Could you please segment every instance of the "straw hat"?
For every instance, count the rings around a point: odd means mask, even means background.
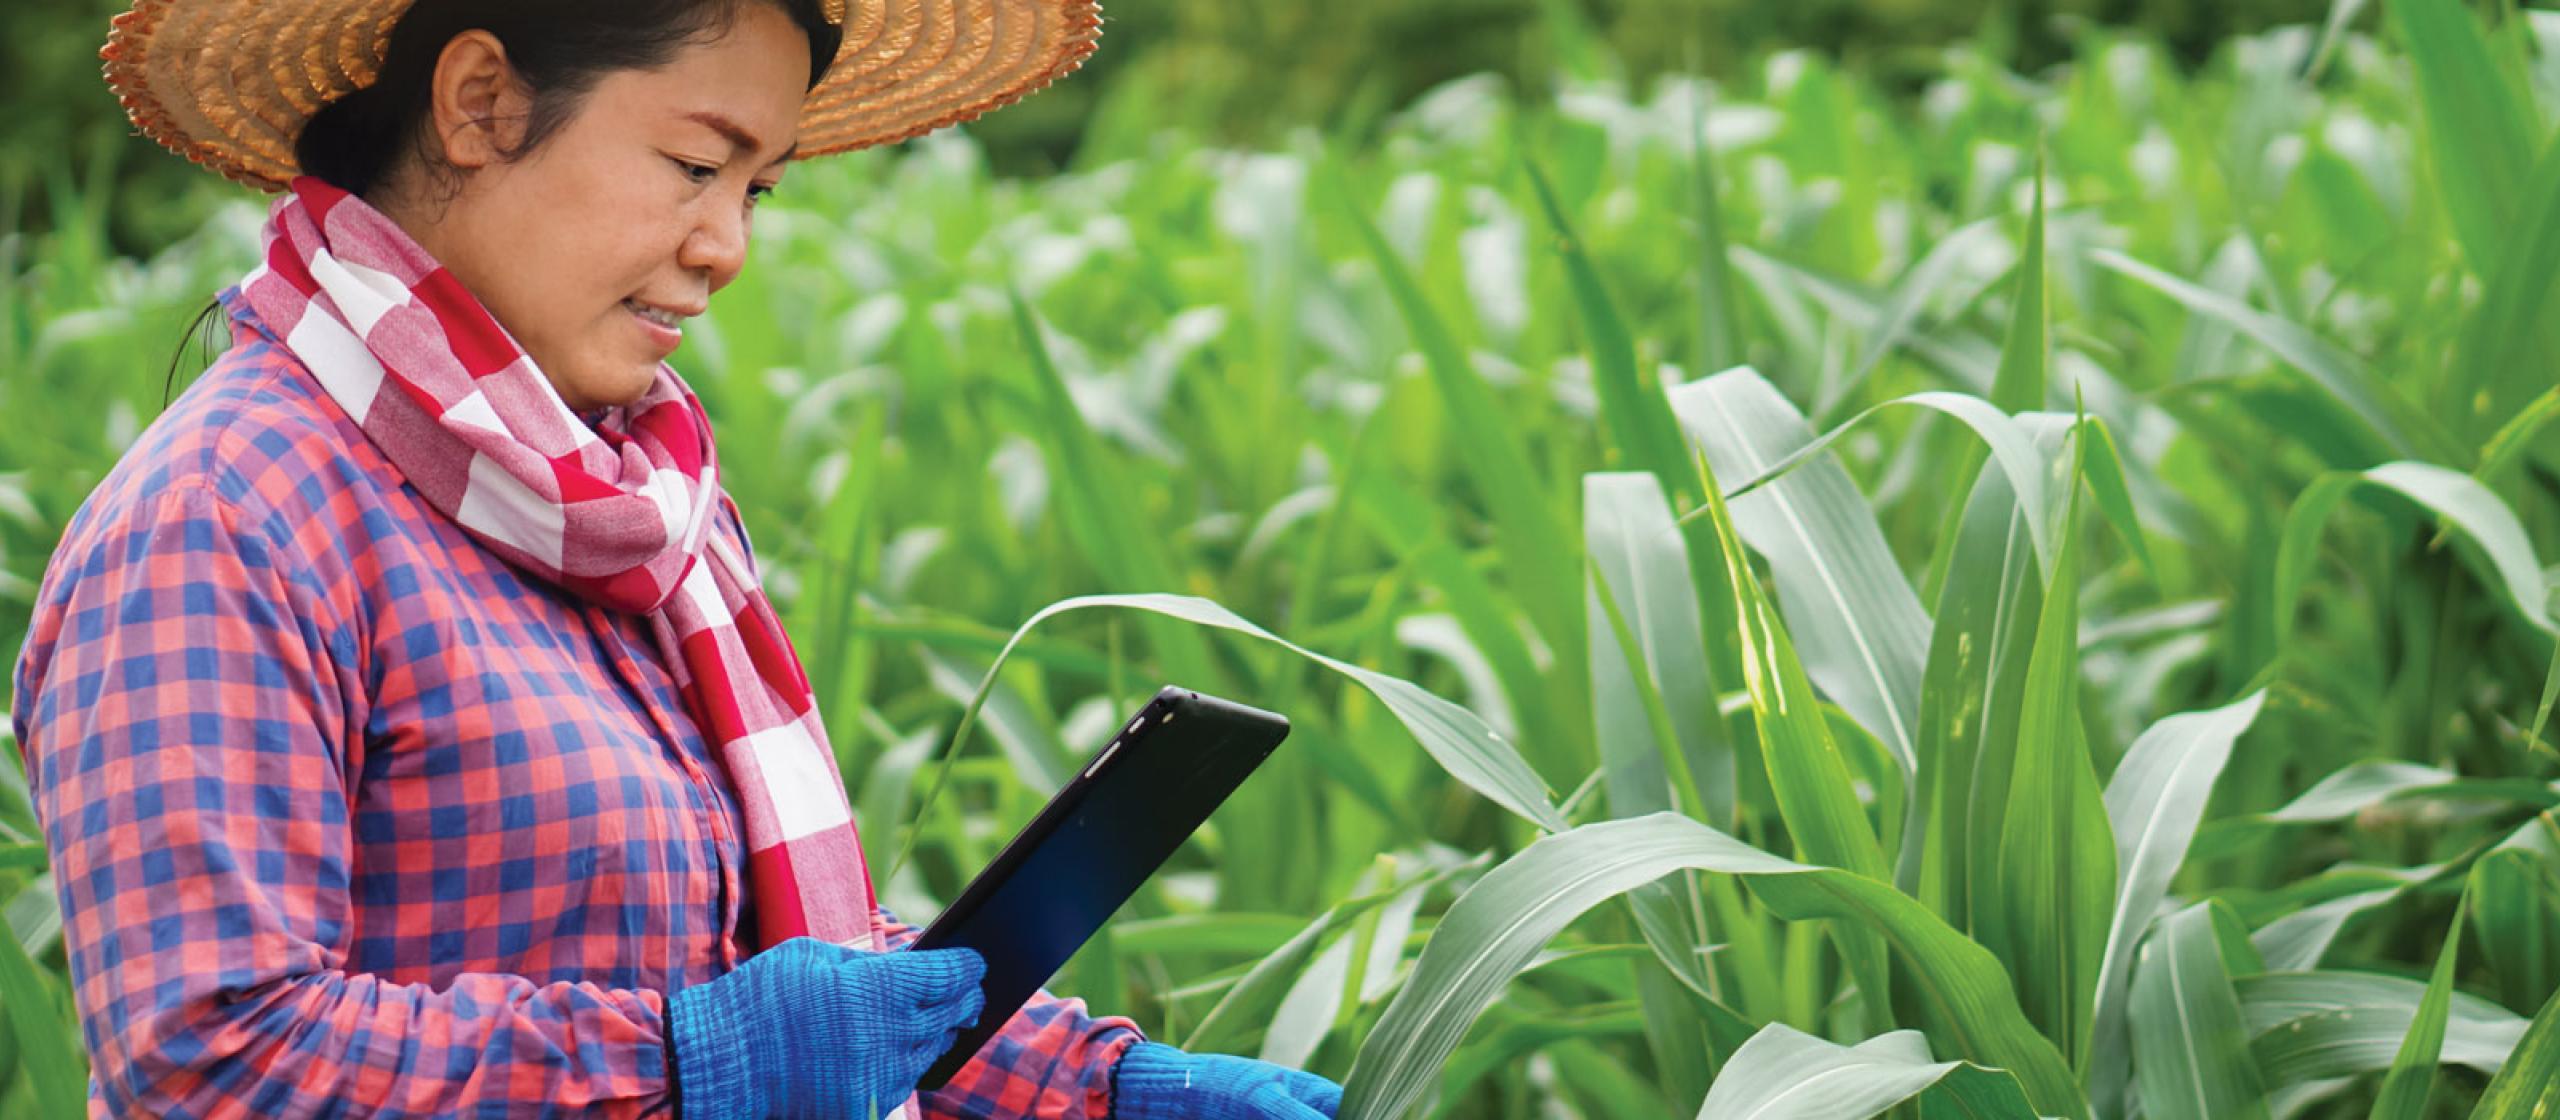
[[[160,144],[237,182],[277,191],[298,171],[292,148],[302,125],[326,103],[373,80],[385,54],[390,31],[411,0],[135,0],[133,9],[117,16],[102,54],[108,82],[137,128]],[[799,155],[805,158],[902,140],[968,120],[1021,99],[1079,68],[1100,35],[1099,0],[828,0],[824,7],[845,29],[834,66],[808,95],[801,118]]]

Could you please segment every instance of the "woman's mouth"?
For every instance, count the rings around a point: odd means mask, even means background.
[[[682,343],[682,325],[687,315],[626,298],[621,305],[640,325],[651,341],[663,354],[671,352]]]

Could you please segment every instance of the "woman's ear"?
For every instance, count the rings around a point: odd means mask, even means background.
[[[520,147],[532,106],[531,93],[520,80],[497,37],[484,30],[474,29],[455,36],[441,51],[431,83],[431,121],[438,147],[450,168],[469,171],[503,161]]]

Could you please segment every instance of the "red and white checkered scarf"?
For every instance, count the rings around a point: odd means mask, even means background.
[[[515,565],[609,610],[644,615],[698,727],[715,747],[745,814],[750,899],[766,944],[804,934],[856,947],[881,948],[870,883],[840,776],[799,660],[748,563],[713,531],[722,498],[708,417],[683,381],[663,364],[647,393],[590,428],[571,411],[530,358],[472,294],[389,219],[356,197],[304,176],[275,203],[266,230],[266,260],[240,284],[247,301],[426,500],[479,542]]]

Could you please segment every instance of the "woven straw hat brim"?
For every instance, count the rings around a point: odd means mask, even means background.
[[[292,145],[302,126],[321,106],[375,79],[392,26],[412,0],[140,0],[115,18],[102,54],[108,83],[139,130],[172,151],[236,181],[263,190],[281,190],[298,171]],[[835,62],[803,104],[798,153],[802,159],[904,140],[975,118],[1028,96],[1078,69],[1100,38],[1099,0],[849,0],[843,22],[844,40]]]

